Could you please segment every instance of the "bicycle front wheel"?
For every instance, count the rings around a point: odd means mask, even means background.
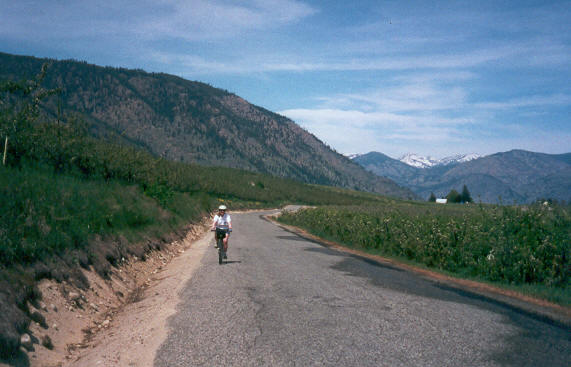
[[[218,240],[218,248],[219,264],[221,264],[223,263],[224,251],[223,246],[223,242],[222,240]]]

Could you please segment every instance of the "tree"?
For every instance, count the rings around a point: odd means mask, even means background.
[[[5,138],[3,151],[2,164],[6,166],[6,159],[8,151],[9,141],[11,139],[12,155],[16,162],[20,159],[22,143],[27,141],[34,128],[34,124],[39,116],[40,104],[42,100],[51,95],[58,93],[60,89],[45,89],[41,87],[43,81],[49,64],[43,64],[40,73],[32,80],[26,80],[17,82],[9,81],[0,81],[0,136]]]
[[[436,198],[434,193],[432,191],[428,200],[430,202],[436,202]]]
[[[460,203],[461,201],[461,196],[456,190],[452,189],[446,197],[448,202],[451,203]]]
[[[469,191],[468,190],[466,185],[463,185],[463,187],[461,195],[461,202],[464,203],[469,203],[473,202]]]

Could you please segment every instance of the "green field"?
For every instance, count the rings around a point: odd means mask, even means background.
[[[383,205],[370,204],[355,206],[330,206],[284,214],[279,217],[280,222],[301,227],[316,235],[352,247],[434,269],[461,277],[492,282],[498,285],[517,289],[567,306],[571,305],[571,212],[568,207],[538,204],[518,207],[483,205],[440,204],[391,201]]]

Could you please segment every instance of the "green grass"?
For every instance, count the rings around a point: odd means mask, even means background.
[[[514,207],[483,205],[445,205],[393,201],[382,206],[369,205],[324,207],[304,210],[294,214],[284,214],[278,219],[283,222],[301,227],[318,236],[369,252],[407,261],[463,278],[481,280],[499,285],[515,287],[525,293],[536,295],[567,306],[571,305],[571,288],[570,284],[571,266],[571,217],[569,208],[537,205],[522,207]]]
[[[319,204],[357,204],[371,201],[381,204],[387,200],[377,195],[302,183],[242,170],[217,167],[207,167],[164,160],[137,149],[113,144],[87,136],[76,127],[52,123],[30,124],[14,133],[8,154],[8,165],[0,168],[0,198],[3,207],[0,219],[0,264],[28,264],[68,250],[84,249],[95,236],[123,236],[133,243],[152,234],[160,236],[197,220],[221,203],[228,205],[231,209],[275,207],[290,203]]]
[[[2,206],[0,213],[0,263],[6,266],[17,263],[31,263],[53,255],[61,254],[67,249],[82,249],[87,247],[89,239],[95,235],[106,236],[124,236],[130,240],[135,241],[150,233],[160,235],[176,229],[186,223],[194,221],[209,208],[214,199],[177,193],[171,202],[165,208],[156,200],[146,195],[139,186],[101,180],[88,180],[72,176],[54,173],[51,169],[25,166],[18,168],[0,167],[0,199]]]

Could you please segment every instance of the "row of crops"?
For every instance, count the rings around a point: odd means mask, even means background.
[[[569,288],[571,271],[571,214],[568,207],[558,207],[539,205],[520,207],[477,205],[451,205],[446,207],[435,204],[394,203],[390,205],[381,206],[324,207],[283,214],[279,220],[284,223],[302,227],[317,235],[351,246],[375,252],[380,254],[404,259],[455,274],[509,284],[540,284],[548,287]]]

